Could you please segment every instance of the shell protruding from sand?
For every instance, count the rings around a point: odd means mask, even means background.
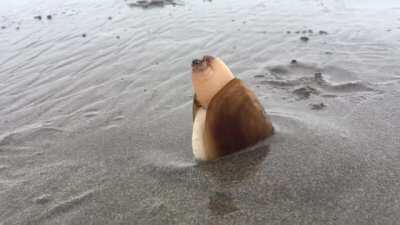
[[[241,80],[237,79],[221,59],[209,56],[205,56],[202,60],[193,60],[192,65],[192,81],[195,94],[193,101],[193,122],[192,145],[194,155],[196,159],[203,160],[213,160],[225,155],[230,154],[251,146],[273,134],[273,126],[263,107],[255,95]]]

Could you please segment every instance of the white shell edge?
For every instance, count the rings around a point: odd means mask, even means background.
[[[204,131],[205,127],[206,115],[207,111],[203,108],[199,108],[195,116],[194,123],[193,122],[192,141],[192,146],[194,157],[199,160],[207,160],[207,156],[206,151],[204,140]]]

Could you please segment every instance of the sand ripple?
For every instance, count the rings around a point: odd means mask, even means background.
[[[332,1],[328,0],[280,1],[89,1],[67,0],[63,1],[24,0],[20,1],[0,1],[0,224],[301,224],[395,224],[399,218],[399,134],[400,23],[398,1]],[[192,90],[190,74],[190,61],[204,54],[218,55],[228,64],[234,73],[254,90],[273,121],[276,131],[274,137],[240,154],[233,155],[211,163],[200,163],[193,160],[191,145],[192,116],[191,112]]]

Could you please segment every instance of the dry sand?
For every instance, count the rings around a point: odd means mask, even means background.
[[[62,1],[27,0],[13,1],[0,0],[0,138],[0,224],[297,224],[400,224],[400,1],[326,0],[215,1],[187,0],[173,4],[169,1],[144,6],[131,1],[114,0]],[[211,163],[200,164],[194,161],[191,148],[191,112],[192,96],[190,61],[204,54],[219,56],[231,67],[232,71],[255,91],[275,124],[276,135],[248,151]]]

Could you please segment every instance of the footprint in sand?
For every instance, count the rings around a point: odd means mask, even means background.
[[[293,99],[297,101],[309,99],[313,96],[320,96],[325,98],[345,95],[349,93],[360,92],[365,92],[376,91],[365,83],[359,80],[356,74],[341,68],[330,66],[323,68],[319,68],[316,66],[309,64],[301,63],[296,60],[292,60],[288,65],[279,65],[267,67],[268,72],[264,75],[256,75],[255,78],[260,80],[259,83],[273,87],[273,89],[289,93],[289,99]]]

